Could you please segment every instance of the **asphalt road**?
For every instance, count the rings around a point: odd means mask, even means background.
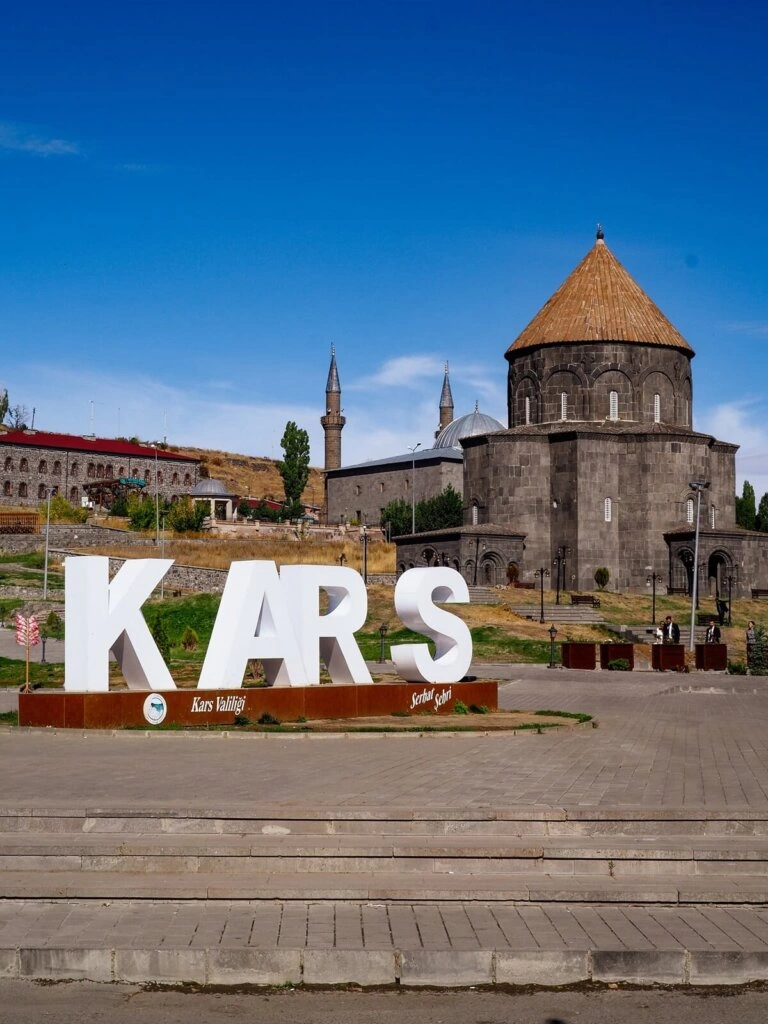
[[[268,1024],[545,1024],[554,1018],[569,1024],[744,1024],[764,1024],[768,1016],[768,991],[748,991],[732,993],[678,992],[654,990],[571,992],[542,992],[527,994],[468,991],[414,992],[280,991],[267,994],[160,991],[145,991],[135,986],[103,985],[81,982],[42,986],[31,982],[0,981],[0,1021],[4,1024],[136,1024],[220,1024],[237,1020]]]

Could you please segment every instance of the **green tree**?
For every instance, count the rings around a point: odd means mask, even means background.
[[[756,529],[764,532],[768,532],[768,493],[765,493],[761,499],[758,507],[756,521]]]
[[[603,590],[608,584],[610,577],[610,573],[608,567],[598,567],[594,574],[594,580],[600,590]]]
[[[294,421],[288,421],[281,442],[284,458],[278,464],[278,470],[282,478],[287,512],[290,517],[301,515],[303,510],[301,496],[308,482],[310,457],[309,438],[306,431],[298,427]]]
[[[50,504],[50,522],[55,523],[83,523],[88,519],[89,510],[74,506],[61,494],[52,496]],[[43,501],[37,508],[44,521],[47,514],[47,502]]]
[[[757,517],[756,508],[756,502],[754,489],[750,483],[745,480],[741,498],[737,496],[736,501],[736,523],[743,528],[749,530],[755,530]]]
[[[46,618],[42,628],[44,630],[46,637],[52,637],[58,639],[64,639],[64,621],[57,612],[52,610]]]
[[[9,398],[7,389],[2,389],[0,392],[0,425],[4,424],[9,408]]]
[[[752,675],[768,675],[768,637],[763,626],[759,625],[755,627],[755,637],[749,657],[749,670]]]
[[[209,507],[207,502],[194,502],[189,495],[185,495],[176,502],[172,503],[166,517],[167,527],[177,533],[198,532],[202,530],[203,522],[209,514]]]
[[[389,527],[389,534],[392,538],[411,533],[412,519],[411,504],[403,499],[397,499],[388,503],[381,513],[380,524],[385,531]]]

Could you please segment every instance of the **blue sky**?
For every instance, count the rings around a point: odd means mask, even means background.
[[[607,244],[694,347],[695,426],[742,445],[738,471],[768,492],[768,405],[764,385],[768,346],[767,85],[768,7],[761,3],[466,3],[180,2],[0,3],[0,5],[0,384],[35,413],[40,429],[161,437],[183,443],[277,456],[284,422],[293,418],[310,432],[314,464],[322,464],[321,416],[330,345],[336,345],[347,425],[342,438],[344,463],[393,454],[432,440],[445,360],[449,360],[457,416],[475,406],[505,420],[506,348],[594,242],[595,223],[604,223]]]

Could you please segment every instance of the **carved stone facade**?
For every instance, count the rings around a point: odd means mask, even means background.
[[[0,434],[0,505],[29,506],[35,507],[46,498],[48,491],[53,495],[60,494],[77,506],[87,494],[86,485],[119,478],[140,479],[144,481],[143,493],[154,496],[156,488],[160,496],[168,500],[174,500],[190,492],[198,478],[199,461],[169,451],[125,442],[30,431],[9,431]]]

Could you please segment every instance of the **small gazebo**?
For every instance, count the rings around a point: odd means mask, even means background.
[[[199,481],[191,491],[190,495],[194,503],[207,502],[210,508],[210,516],[213,522],[231,521],[233,517],[233,502],[235,495],[229,491],[221,480],[210,478],[206,478]]]

